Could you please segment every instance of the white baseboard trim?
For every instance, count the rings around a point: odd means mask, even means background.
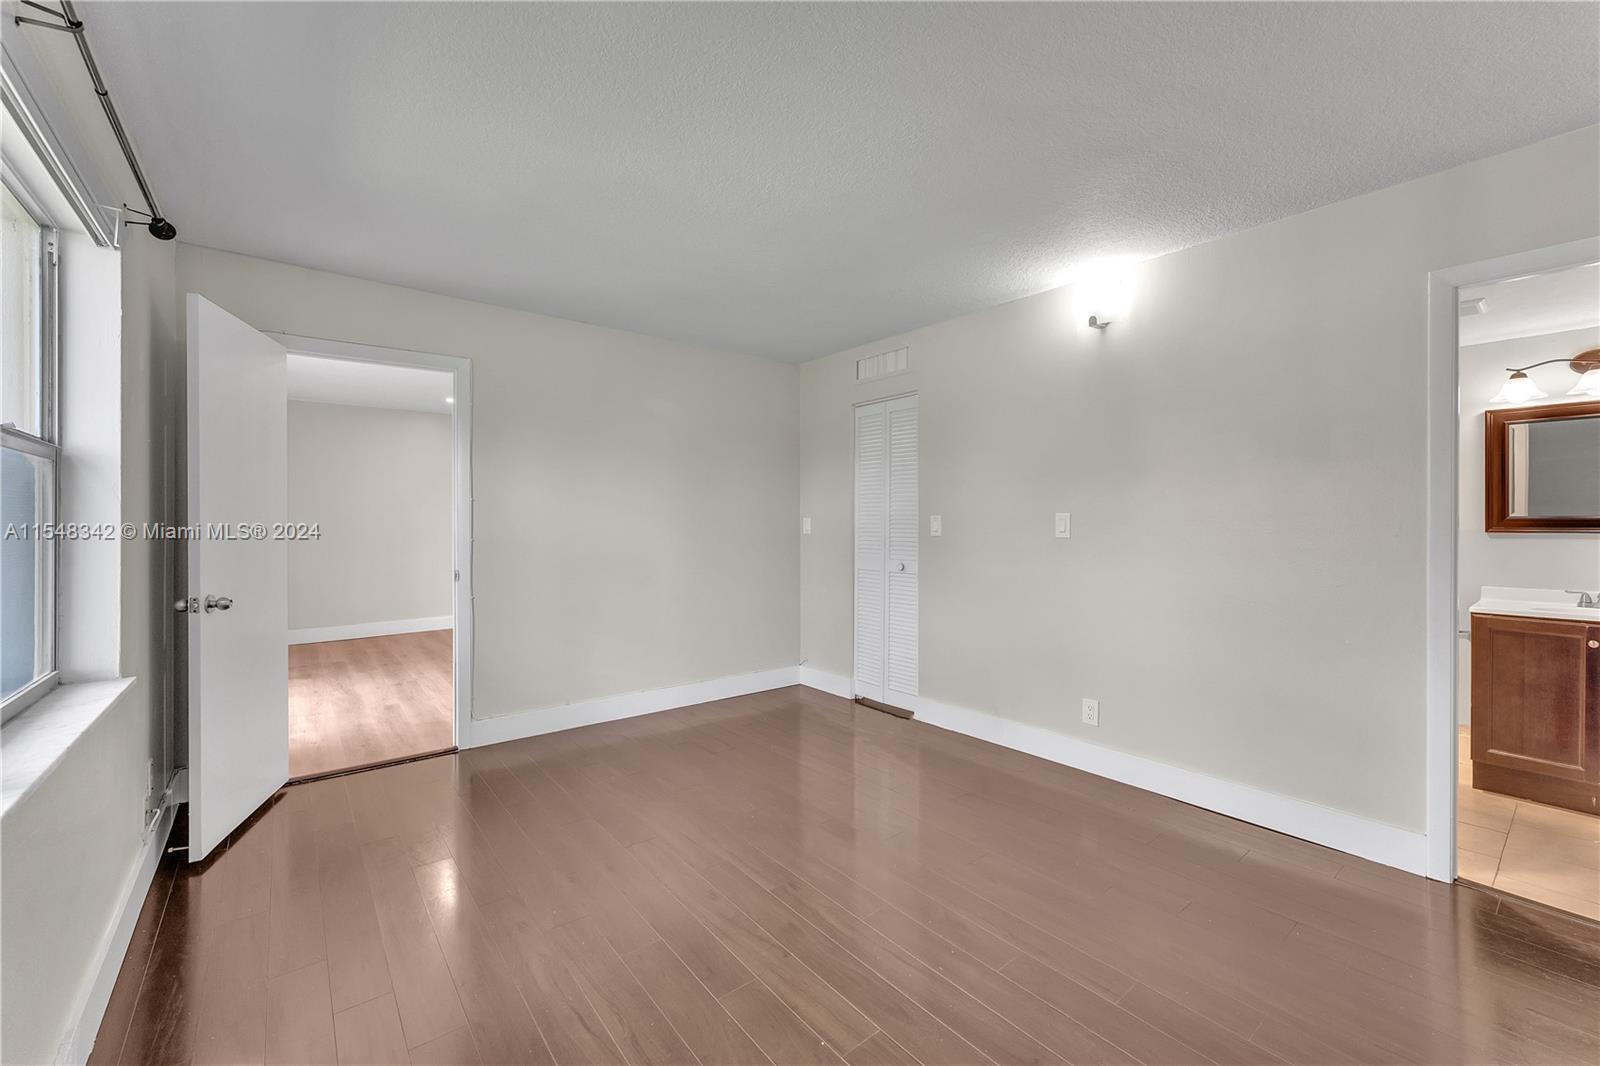
[[[76,1064],[85,1063],[92,1050],[115,984],[129,947],[136,923],[169,839],[178,805],[173,796],[181,782],[176,778],[169,786],[162,809],[144,843],[138,861],[124,885],[118,911],[100,946],[93,978],[81,994],[71,1017],[75,1019],[64,1036],[57,1055],[57,1063]]]
[[[288,644],[294,645],[451,629],[454,623],[453,615],[369,622],[346,625],[292,629],[288,631]]]
[[[850,678],[803,665],[799,666],[799,684],[814,688],[847,699],[853,698],[852,682]]]
[[[798,668],[789,666],[765,671],[730,676],[661,689],[641,691],[553,706],[487,719],[473,719],[466,723],[468,734],[458,744],[463,748],[482,746],[652,713],[675,708],[800,684]]]
[[[1427,835],[1312,803],[1097,745],[1046,729],[921,697],[894,699],[915,713],[916,720],[1104,777],[1415,874],[1426,873]],[[852,691],[850,678],[802,666],[800,683],[847,698]]]

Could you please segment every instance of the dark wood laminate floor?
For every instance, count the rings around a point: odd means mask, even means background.
[[[794,687],[292,787],[200,870],[164,864],[142,914],[90,1062],[749,1063],[1600,1063],[1600,927],[1481,891],[1426,881],[1114,783]]]

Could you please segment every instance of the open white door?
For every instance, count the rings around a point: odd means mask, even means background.
[[[286,352],[279,344],[192,292],[187,297],[187,456],[188,522],[192,532],[187,544],[189,815],[189,861],[200,861],[286,781],[288,770],[287,667],[287,543],[273,528],[287,519],[287,415]]]

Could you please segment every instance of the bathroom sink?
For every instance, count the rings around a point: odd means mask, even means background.
[[[1545,618],[1600,623],[1600,607],[1578,607],[1575,595],[1534,590],[1485,587],[1483,597],[1470,608],[1471,613]]]

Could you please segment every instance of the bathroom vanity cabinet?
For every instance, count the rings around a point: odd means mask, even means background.
[[[1600,624],[1587,621],[1480,613],[1476,607],[1472,617],[1471,739],[1474,787],[1590,813],[1600,813]]]

